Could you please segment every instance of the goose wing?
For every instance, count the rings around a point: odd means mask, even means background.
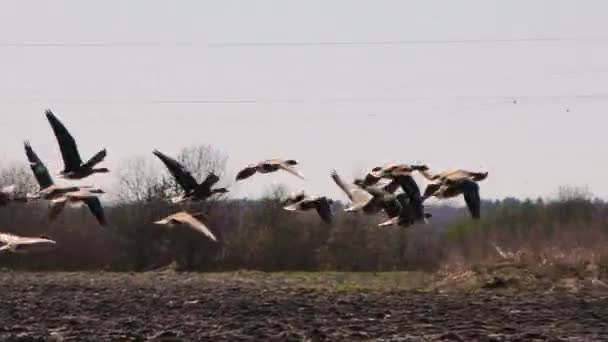
[[[185,169],[183,165],[176,160],[168,156],[157,150],[153,150],[153,154],[159,158],[167,168],[170,173],[176,181],[183,189],[187,193],[193,191],[198,185],[198,184],[190,172]]]
[[[372,200],[374,196],[367,191],[357,187],[350,187],[345,183],[341,179],[336,170],[332,170],[331,176],[334,181],[343,191],[348,197],[352,203],[350,207],[345,210],[350,211],[354,211],[358,210],[362,208],[366,205]]]
[[[237,174],[236,179],[238,181],[243,180],[252,176],[257,172],[257,165],[251,165],[243,169]]]
[[[65,171],[67,172],[74,171],[80,168],[82,162],[75,140],[66,128],[56,116],[51,112],[53,111],[47,109],[45,112],[47,118],[57,139],[64,163]]]
[[[24,144],[26,155],[30,164],[30,167],[41,189],[44,189],[52,185],[53,185],[53,181],[46,167],[33,150],[29,142],[25,141]]]
[[[331,207],[331,205],[329,201],[326,197],[320,197],[315,203],[315,207],[317,212],[322,220],[326,223],[331,223],[333,218]]]
[[[88,168],[92,168],[104,160],[107,154],[107,153],[106,149],[102,150],[96,154],[83,165],[83,167]]]
[[[215,236],[208,228],[208,227],[199,220],[190,214],[185,212],[178,216],[173,218],[183,223],[188,225],[195,230],[203,234],[212,240],[217,242],[217,238]]]
[[[411,200],[418,200],[421,198],[421,194],[420,189],[415,181],[412,176],[406,175],[401,176],[397,176],[396,180],[401,187]]]
[[[304,176],[295,169],[293,167],[286,165],[283,163],[282,163],[278,165],[281,169],[286,171],[299,178],[303,180],[305,180]]]
[[[97,196],[94,196],[83,199],[83,201],[88,207],[91,212],[95,217],[101,226],[106,226],[107,222],[102,204]]]
[[[476,183],[472,181],[467,181],[464,185],[463,193],[466,204],[472,217],[476,219],[480,218],[481,201],[479,193],[479,187]]]
[[[200,185],[200,187],[209,189],[218,182],[220,178],[214,172],[210,172],[203,182]]]
[[[336,170],[332,170],[331,176],[334,181],[338,186],[348,197],[352,202],[354,200],[353,196],[352,189],[344,183],[339,175]]]

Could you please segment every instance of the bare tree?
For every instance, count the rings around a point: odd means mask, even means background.
[[[119,202],[124,203],[143,202],[166,197],[172,187],[172,185],[167,178],[162,176],[160,172],[160,167],[153,164],[151,159],[147,159],[143,157],[135,157],[126,161],[119,168],[117,172],[117,198]]]
[[[16,193],[21,196],[23,196],[27,193],[36,191],[38,188],[37,182],[35,180],[30,169],[22,164],[13,163],[5,166],[0,169],[0,187],[2,187],[15,184],[16,188]]]

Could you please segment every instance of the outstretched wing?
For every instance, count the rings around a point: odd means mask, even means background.
[[[342,180],[338,174],[336,170],[332,170],[331,176],[335,183],[341,188],[351,201],[351,206],[345,209],[347,211],[356,211],[366,206],[374,197],[374,196],[367,191],[357,187],[358,188],[348,187]]]
[[[187,224],[191,227],[197,231],[202,233],[206,236],[210,238],[212,240],[217,242],[217,238],[215,236],[206,226],[206,225],[191,215],[189,214],[184,214],[179,218],[183,223]]]
[[[256,165],[251,165],[243,169],[237,174],[236,179],[238,181],[243,180],[252,176],[256,173],[257,169]]]
[[[84,201],[84,202],[88,207],[93,215],[94,215],[101,226],[106,226],[107,224],[103,207],[98,197],[90,197],[82,200]]]
[[[193,191],[198,185],[198,184],[192,175],[179,162],[172,158],[164,154],[157,150],[153,150],[153,154],[159,158],[167,168],[178,184],[183,188],[186,193]]]
[[[57,139],[64,163],[64,167],[66,172],[74,171],[79,169],[82,163],[82,162],[75,140],[66,128],[48,108],[45,112],[47,118]]]
[[[83,165],[83,167],[88,168],[92,168],[104,160],[107,154],[107,153],[106,149],[102,150],[96,154]]]
[[[465,201],[471,215],[475,219],[480,219],[481,200],[479,194],[479,186],[472,181],[466,183],[463,193]]]
[[[411,200],[416,201],[421,200],[421,194],[420,189],[415,181],[412,176],[407,175],[397,176],[396,180]]]
[[[41,189],[44,189],[52,185],[53,185],[53,181],[46,167],[33,150],[29,142],[25,141],[24,144],[25,151],[31,168],[36,179]]]
[[[280,168],[303,180],[305,180],[304,176],[298,171],[292,167],[284,164],[280,164]]]
[[[351,189],[344,183],[339,175],[336,170],[332,170],[331,177],[338,186],[348,197],[352,202],[353,200],[353,195]]]

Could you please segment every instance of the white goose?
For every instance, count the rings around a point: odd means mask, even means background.
[[[4,233],[0,233],[0,242],[2,245],[0,248],[0,252],[8,252],[22,254],[40,251],[45,251],[54,248],[57,243],[46,236],[34,237],[23,237],[12,234]]]
[[[185,211],[183,211],[170,215],[165,218],[155,222],[155,224],[164,225],[171,227],[179,225],[186,225],[198,232],[203,234],[215,242],[217,242],[217,239],[213,233],[209,229],[206,225],[199,220],[198,217],[203,217],[202,213],[197,213],[191,214]]]

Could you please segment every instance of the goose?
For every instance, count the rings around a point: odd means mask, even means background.
[[[315,209],[320,217],[324,222],[328,224],[332,222],[332,216],[331,205],[333,204],[333,200],[328,198],[324,196],[317,196],[311,197],[307,196],[303,193],[299,193],[294,197],[289,198],[284,202],[285,206],[282,208],[288,211],[294,211],[301,212],[310,210]]]
[[[61,186],[55,184],[46,167],[34,151],[31,145],[28,141],[23,142],[26,155],[30,164],[30,167],[40,188],[38,192],[33,194],[28,194],[25,196],[29,199],[37,199],[52,200],[60,197],[67,193],[77,191],[84,188],[92,188],[86,185],[77,186],[73,185]]]
[[[153,154],[159,158],[167,168],[175,180],[180,186],[184,190],[184,194],[171,199],[173,203],[178,203],[190,200],[193,201],[205,200],[213,195],[228,192],[227,188],[218,188],[212,189],[212,186],[216,184],[219,180],[219,177],[211,171],[203,182],[199,184],[195,179],[190,172],[186,170],[184,166],[176,160],[168,156],[157,150],[153,150]]]
[[[49,250],[56,246],[56,241],[52,240],[48,236],[32,237],[23,237],[12,234],[4,233],[0,233],[0,242],[2,245],[0,248],[0,252],[8,252],[22,254],[32,252]]]
[[[186,225],[198,232],[203,234],[215,242],[217,242],[217,238],[215,236],[198,218],[203,217],[202,213],[197,213],[191,214],[185,211],[182,211],[177,213],[170,215],[158,221],[154,222],[155,224],[164,225],[171,227],[179,225]]]
[[[452,198],[463,194],[468,209],[471,215],[475,219],[480,219],[480,213],[481,201],[479,193],[479,186],[477,182],[467,177],[454,180],[447,178],[438,183],[432,183],[428,185],[423,196],[423,201],[432,196],[442,199]]]
[[[20,196],[16,196],[16,187],[13,183],[13,185],[7,186],[0,189],[0,207],[5,207],[9,205],[9,203],[14,202],[26,202],[27,200],[28,199]]]
[[[257,172],[258,173],[265,174],[283,170],[288,172],[305,181],[305,178],[293,167],[299,164],[297,161],[292,159],[289,160],[277,159],[263,161],[256,164],[252,164],[242,170],[237,174],[236,179],[238,181],[243,180],[252,176]]]
[[[49,219],[52,221],[62,212],[66,205],[75,206],[81,206],[84,202],[95,217],[101,226],[106,226],[107,222],[105,216],[103,207],[97,195],[105,192],[100,189],[81,189],[77,191],[68,192],[50,201],[50,212]]]
[[[362,180],[356,181],[356,186],[349,186],[341,179],[336,170],[332,170],[331,176],[334,181],[343,191],[349,198],[352,202],[350,206],[345,209],[345,211],[362,211],[366,214],[374,214],[383,210],[392,218],[399,215],[401,211],[401,205],[396,196],[388,192],[381,188],[374,186],[363,186]]]
[[[481,199],[480,199],[478,182],[487,178],[489,172],[475,172],[459,169],[453,169],[434,174],[428,171],[429,169],[426,165],[420,172],[423,176],[432,182],[427,187],[423,196],[423,201],[432,196],[440,199],[444,199],[456,197],[462,194],[463,195],[468,209],[471,215],[475,219],[479,219],[480,215]]]
[[[39,184],[40,188],[38,192],[33,194],[27,194],[25,198],[32,199],[42,199],[50,201],[50,212],[49,217],[52,221],[63,210],[66,204],[77,205],[85,203],[101,225],[105,227],[106,223],[102,205],[95,194],[104,194],[103,190],[94,188],[86,185],[77,186],[73,185],[59,186],[55,184],[46,167],[34,151],[30,144],[27,140],[24,144],[26,154],[35,178]]]
[[[106,173],[110,171],[106,168],[95,168],[96,165],[103,161],[107,153],[105,149],[101,150],[85,163],[82,162],[75,140],[66,128],[49,108],[45,112],[47,118],[52,128],[58,142],[64,164],[64,169],[59,173],[59,177],[69,179],[82,179],[96,173]]]

